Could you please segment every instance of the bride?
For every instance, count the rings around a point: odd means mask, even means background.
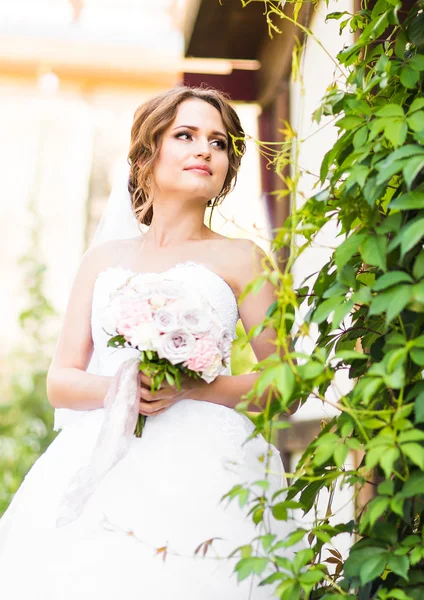
[[[185,285],[193,295],[204,294],[234,338],[236,322],[240,316],[246,331],[262,321],[274,297],[273,287],[267,282],[256,296],[250,295],[238,306],[237,297],[261,269],[262,254],[251,241],[220,236],[204,224],[205,208],[217,205],[233,187],[244,150],[243,132],[237,115],[224,96],[215,90],[178,87],[148,101],[135,112],[129,155],[130,171],[120,189],[114,189],[92,246],[84,254],[72,288],[60,335],[47,377],[47,393],[62,431],[30,471],[0,523],[0,594],[6,600],[166,600],[261,600],[273,597],[271,586],[258,587],[258,577],[238,581],[234,568],[238,558],[229,553],[264,532],[254,525],[247,506],[220,500],[236,483],[252,483],[268,476],[271,493],[286,485],[279,452],[261,436],[245,441],[255,428],[249,418],[233,409],[243,396],[253,387],[257,373],[234,376],[226,369],[211,383],[183,379],[181,391],[166,383],[153,395],[146,374],[135,375],[138,411],[148,417],[141,439],[131,435],[124,453],[114,455],[114,447],[126,436],[105,405],[108,389],[122,363],[139,352],[131,348],[116,350],[107,346],[107,336],[101,326],[101,316],[110,294],[132,274],[154,274]],[[274,332],[267,328],[251,342],[258,361],[274,352]],[[266,521],[280,538],[287,536],[289,525],[268,515]],[[100,461],[104,467],[100,476],[80,477],[95,472]],[[149,226],[143,234],[140,225]]]

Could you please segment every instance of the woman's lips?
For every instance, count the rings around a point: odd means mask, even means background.
[[[186,170],[193,171],[200,174],[205,175],[211,176],[212,174],[211,170],[207,167],[199,166],[192,166],[194,167],[189,167],[184,170]]]

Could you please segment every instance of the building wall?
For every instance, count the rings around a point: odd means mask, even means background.
[[[319,124],[313,123],[311,118],[327,88],[340,74],[335,67],[335,63],[330,57],[335,57],[345,44],[352,44],[352,35],[345,29],[341,37],[338,32],[339,26],[337,21],[329,21],[325,24],[325,15],[332,11],[353,10],[353,0],[332,0],[327,7],[322,2],[313,14],[311,26],[313,32],[329,52],[330,56],[326,55],[314,39],[309,38],[304,59],[303,81],[291,83],[291,124],[299,133],[299,138],[305,141],[301,144],[299,164],[312,174],[303,173],[296,201],[297,207],[320,189],[315,187],[322,160],[326,152],[330,149],[337,139],[337,130],[330,117],[323,118]],[[328,260],[333,249],[342,241],[336,238],[338,231],[336,223],[331,221],[324,229],[312,247],[305,251],[296,262],[293,270],[295,286],[299,286],[305,277],[319,271]],[[330,523],[347,522],[353,518],[354,508],[354,490],[349,486],[337,487],[332,508],[333,516]],[[296,422],[330,418],[338,412],[331,406],[311,397],[292,418]],[[342,393],[346,393],[351,389],[352,383],[344,373],[337,375],[333,386],[325,396],[334,403]],[[317,328],[312,327],[312,338],[304,340],[296,349],[310,354],[317,334]],[[347,534],[337,537],[337,549],[345,555],[353,539]],[[325,516],[327,509],[328,493],[324,490],[319,497],[318,510],[319,516]],[[303,525],[312,523],[315,516],[312,512],[304,517],[297,515]],[[292,455],[291,468],[294,469],[300,454]],[[345,465],[354,464],[355,456],[349,455]],[[307,309],[297,316],[301,320]]]
[[[301,206],[305,199],[320,191],[316,186],[321,162],[326,152],[330,149],[337,139],[337,130],[331,117],[323,117],[320,123],[312,122],[312,114],[317,108],[326,90],[335,79],[343,80],[332,59],[345,45],[352,43],[353,37],[346,28],[339,37],[339,22],[332,20],[325,23],[325,15],[332,11],[353,10],[353,0],[332,0],[327,8],[325,3],[320,3],[312,18],[311,28],[317,39],[323,43],[328,53],[327,55],[314,39],[308,38],[304,60],[303,81],[291,82],[291,123],[298,132],[301,141],[299,163],[304,170],[295,202],[297,206]],[[306,277],[320,270],[327,261],[334,248],[340,243],[341,239],[336,237],[338,232],[336,222],[332,221],[326,226],[313,245],[300,256],[293,269],[295,286],[299,286]],[[311,399],[294,416],[294,420],[310,420],[316,418],[325,418],[335,414],[335,409],[328,405],[323,406],[317,399]],[[336,401],[340,393],[345,393],[350,389],[351,383],[344,374],[338,374],[334,385],[328,396],[329,400]],[[305,340],[297,349],[309,354],[313,346],[313,339]],[[312,327],[312,338],[316,339],[317,327]],[[307,309],[304,309],[299,319],[303,316]]]

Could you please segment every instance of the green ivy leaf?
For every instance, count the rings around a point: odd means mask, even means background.
[[[404,117],[404,113],[403,109],[400,105],[391,103],[389,103],[378,110],[375,114],[380,117],[399,117],[403,118]]]
[[[343,16],[347,14],[350,14],[346,11],[341,12],[337,11],[336,11],[329,13],[325,18],[325,22],[327,22],[329,20],[334,19],[338,20]]]
[[[338,269],[342,269],[345,264],[349,261],[352,256],[358,252],[358,248],[361,243],[366,239],[366,233],[358,233],[352,235],[348,237],[337,247],[335,251],[334,256],[335,263]]]
[[[331,358],[335,359],[339,359],[339,358],[345,361],[356,360],[368,360],[369,356],[368,354],[362,353],[357,351],[341,350],[340,350]]]
[[[276,548],[276,546],[281,547],[290,547],[296,544],[300,541],[305,538],[305,537],[309,532],[305,529],[299,528],[289,534],[285,540],[281,541],[275,546],[273,546],[273,552]]]
[[[385,136],[392,144],[396,148],[402,145],[405,141],[407,136],[408,130],[407,124],[405,120],[393,120],[386,125],[384,130]]]
[[[350,116],[343,117],[337,121],[336,122],[335,124],[336,126],[346,130],[352,129],[358,126],[363,124],[363,118],[353,115],[348,115]],[[402,114],[403,116],[403,111]]]
[[[423,391],[416,397],[415,402],[415,423],[423,423],[424,421],[424,391]]]
[[[348,448],[346,445],[342,444],[337,444],[333,455],[335,463],[338,468],[342,468],[345,462],[346,458],[348,454]]]
[[[413,276],[417,279],[421,279],[424,275],[424,251],[421,251],[415,260],[413,268]]]
[[[389,182],[392,177],[403,169],[406,163],[406,159],[401,160],[392,162],[389,168],[379,168],[379,165],[375,165],[379,172],[377,177],[376,182],[379,185],[386,182]]]
[[[339,305],[344,301],[344,297],[336,296],[326,300],[321,303],[313,314],[312,321],[319,324],[326,320],[332,311]]]
[[[386,566],[387,560],[387,552],[382,554],[372,555],[364,560],[359,572],[361,584],[364,585],[380,576],[383,572]]]
[[[407,114],[412,114],[412,113],[421,109],[424,108],[424,98],[422,98],[418,97],[413,100]]]
[[[401,494],[396,494],[394,498],[391,499],[390,503],[390,507],[393,512],[398,515],[402,518],[404,517],[404,499]]]
[[[301,588],[300,583],[294,580],[287,580],[280,584],[277,588],[275,592],[281,600],[301,600],[302,589]]]
[[[380,291],[399,283],[408,282],[413,282],[413,280],[408,273],[400,271],[392,271],[382,275],[382,276],[377,279],[372,289],[375,291]]]
[[[421,240],[423,239],[424,235],[424,218],[419,218],[408,224],[403,230],[401,245],[401,255],[402,257]]]
[[[424,473],[413,473],[410,478],[404,485],[400,493],[402,498],[408,498],[424,494]]]
[[[378,496],[373,499],[370,503],[368,507],[369,521],[371,527],[373,527],[378,518],[385,512],[389,505],[390,499],[386,496]]]
[[[364,126],[357,130],[353,138],[353,145],[355,149],[362,148],[365,144],[367,140],[369,131],[368,126]]]
[[[269,560],[268,558],[258,557],[248,557],[242,559],[236,564],[235,569],[238,577],[238,581],[242,581],[252,574],[260,574],[264,571],[268,564]]]
[[[386,478],[389,478],[393,472],[394,464],[400,456],[400,452],[398,448],[394,447],[392,448],[388,448],[381,458],[380,460],[380,464],[385,474]]]
[[[284,364],[280,365],[276,372],[275,380],[275,384],[282,397],[285,404],[290,400],[294,389],[295,383],[295,377],[291,368],[287,363],[282,363]]]
[[[322,571],[316,568],[312,568],[307,571],[301,574],[299,578],[300,584],[315,585],[324,579],[325,575]]]
[[[389,153],[384,159],[378,162],[375,166],[379,169],[390,169],[391,164],[405,158],[409,158],[413,156],[419,155],[424,156],[424,149],[418,145],[412,144],[407,144],[399,148],[394,151]]]
[[[412,130],[418,132],[423,130],[424,128],[424,111],[418,111],[413,113],[409,116],[406,119],[409,126]]]
[[[416,465],[422,470],[424,471],[424,448],[416,443],[407,443],[401,445],[401,451]]]
[[[379,484],[377,490],[379,494],[385,495],[392,496],[394,492],[394,481],[391,479],[387,480],[386,480]]]
[[[411,67],[407,65],[401,69],[400,80],[403,86],[409,89],[415,88],[419,80],[419,73]]]
[[[388,565],[391,570],[396,574],[402,577],[408,581],[408,577],[409,561],[406,556],[399,556],[394,554],[390,554],[388,558]]]
[[[395,208],[401,210],[407,210],[424,208],[424,184],[422,184],[412,191],[407,192],[399,196],[390,203],[390,208]]]
[[[409,190],[412,184],[421,171],[424,167],[424,157],[418,156],[410,158],[406,164],[403,168],[403,175],[408,188]]]
[[[420,366],[424,366],[424,350],[420,349],[412,349],[410,353],[410,356],[414,363]]]
[[[313,464],[319,467],[328,461],[333,455],[334,451],[334,444],[321,444],[317,448],[313,458]]]
[[[287,502],[282,502],[276,504],[272,506],[271,510],[273,515],[275,519],[284,521],[287,520],[288,516],[288,509]]]
[[[424,71],[424,55],[418,54],[417,54],[413,56],[408,60],[408,65],[413,69],[417,71]]]
[[[387,269],[386,260],[387,238],[382,235],[371,234],[361,243],[360,250],[361,256],[366,264],[379,266],[384,272]]]

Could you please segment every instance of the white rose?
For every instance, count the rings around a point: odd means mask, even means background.
[[[209,313],[206,311],[197,307],[188,307],[181,310],[179,319],[183,328],[195,334],[208,333],[212,331],[212,325]]]
[[[177,330],[163,335],[160,339],[157,351],[160,358],[165,358],[174,365],[186,361],[190,356],[193,351],[195,343],[195,339],[192,333],[181,330]]]
[[[154,310],[158,310],[166,305],[166,300],[162,294],[158,293],[153,293],[149,299],[149,302],[151,306]]]
[[[157,274],[141,273],[131,277],[128,283],[128,285],[140,299],[149,299],[152,295],[156,293],[158,289],[161,282],[161,277]]]
[[[202,372],[201,378],[208,383],[212,382],[219,374],[222,368],[222,357],[220,353],[217,353],[212,363],[204,370]]]
[[[115,292],[111,294],[111,299],[119,301],[128,299],[137,298],[138,294],[136,290],[128,284],[124,284],[122,287],[118,288]]]
[[[156,351],[158,347],[160,340],[160,334],[156,326],[152,323],[143,323],[134,328],[131,338],[131,342],[132,346],[137,347],[140,351],[151,350]]]
[[[174,331],[178,328],[178,321],[177,314],[167,308],[160,308],[154,313],[153,318],[156,326],[160,332],[166,333]]]
[[[149,300],[157,291],[155,287],[142,281],[140,281],[133,284],[133,288],[134,292],[138,298],[145,300]]]
[[[112,305],[106,308],[103,312],[101,320],[102,328],[110,335],[115,335],[118,321],[117,316],[117,312]]]
[[[218,347],[222,355],[224,361],[227,365],[231,357],[231,353],[233,338],[229,331],[225,328],[222,333],[218,342]]]
[[[159,289],[160,293],[167,299],[171,300],[178,299],[182,297],[184,293],[184,283],[175,281],[168,279],[162,279]]]

